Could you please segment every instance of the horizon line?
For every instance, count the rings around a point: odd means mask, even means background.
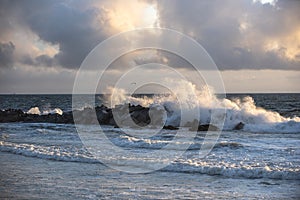
[[[218,93],[216,92],[215,94],[252,94],[300,94],[300,91],[289,91],[285,92],[234,92]],[[0,95],[74,95],[71,93],[0,93]],[[135,93],[133,94],[140,95],[168,95],[172,93],[150,93],[146,92],[144,93]],[[80,93],[78,94],[73,94],[76,95],[111,95],[108,93]]]

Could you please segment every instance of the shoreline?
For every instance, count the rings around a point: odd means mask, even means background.
[[[61,198],[67,199],[82,198],[92,199],[97,198],[125,199],[130,198],[198,198],[219,199],[245,198],[250,199],[260,198],[285,199],[283,198],[297,199],[300,195],[298,181],[286,180],[252,179],[237,179],[199,174],[192,174],[161,172],[157,171],[149,174],[129,174],[113,170],[105,166],[97,164],[66,162],[54,161],[28,157],[2,152],[0,152],[1,168],[1,183],[0,196],[3,198],[24,198],[29,199],[42,197],[46,199]]]

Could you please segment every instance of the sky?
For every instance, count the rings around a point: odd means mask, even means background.
[[[89,0],[44,1],[36,0],[0,0],[0,93],[72,93],[75,76],[84,59],[98,44],[116,34],[145,27],[153,27],[173,29],[190,37],[201,44],[216,64],[222,77],[226,91],[230,93],[300,92],[300,1],[294,0],[209,0],[197,1],[165,0],[161,1],[155,0],[99,0],[95,1]],[[190,64],[180,57],[169,52],[151,49],[135,51],[119,57],[111,65],[104,78],[108,85],[99,86],[99,93],[103,92],[107,86],[119,78],[126,70],[138,65],[153,62],[170,66],[179,71],[183,71],[192,73]],[[154,68],[136,77],[135,82],[146,78],[148,73],[155,74],[162,77],[167,76],[164,72]],[[108,53],[115,49],[107,49]],[[87,70],[87,74],[95,72]]]

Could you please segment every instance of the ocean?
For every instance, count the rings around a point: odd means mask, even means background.
[[[185,127],[179,127],[179,130],[162,130],[153,136],[150,129],[136,129],[126,128],[126,135],[121,128],[105,125],[101,127],[112,144],[131,153],[126,154],[121,158],[129,162],[114,162],[114,166],[94,156],[83,143],[75,125],[71,124],[39,123],[0,123],[0,197],[11,199],[158,199],[300,199],[300,94],[227,94],[225,99],[219,94],[200,102],[196,108],[200,109],[201,121],[207,122],[208,113],[216,106],[222,106],[226,108],[224,126],[211,151],[204,157],[199,156],[199,152],[205,137],[206,132],[198,132],[192,140],[188,139],[190,131]],[[67,112],[75,108],[81,110],[87,107],[99,106],[107,101],[104,95],[95,95],[95,105],[90,105],[84,101],[72,107],[72,95],[0,95],[0,109],[19,109],[30,113],[32,108],[38,109],[40,114],[54,113],[58,111]],[[168,110],[166,124],[178,127],[178,108],[169,98],[152,95],[138,95],[126,99],[126,102],[150,106],[154,103],[159,104]],[[167,149],[168,153],[177,152],[183,143],[189,145],[183,154],[175,158],[157,157],[151,156],[173,141],[172,148]],[[89,133],[97,134],[97,125],[79,125]],[[148,167],[147,172],[141,173],[131,173],[135,170],[139,172],[144,166]],[[240,121],[244,125],[239,131],[234,128]],[[174,142],[175,134],[179,134],[184,138]],[[157,169],[156,164],[162,162],[167,164],[163,167]],[[118,159],[108,153],[106,160]],[[136,156],[146,154],[147,158]],[[130,168],[130,173],[124,170]],[[214,102],[213,106],[209,103]]]

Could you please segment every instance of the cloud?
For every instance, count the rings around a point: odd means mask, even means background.
[[[59,52],[53,57],[63,66],[69,68],[78,68],[86,55],[104,38],[101,27],[93,27],[93,21],[97,14],[98,10],[89,9],[87,10],[80,10],[67,5],[63,3],[57,3],[48,8],[44,8],[43,12],[39,12],[27,19],[27,22],[31,28],[41,39],[51,43],[59,45]]]
[[[246,0],[242,1],[229,0],[221,2],[216,0],[202,1],[191,1],[187,2],[179,0],[151,1],[134,0],[130,1],[111,1],[107,0],[95,1],[90,0],[84,1],[62,1],[54,0],[50,1],[30,0],[25,1],[9,0],[1,0],[0,5],[0,23],[1,27],[0,36],[1,48],[0,67],[18,64],[47,67],[54,66],[59,66],[64,68],[77,69],[90,51],[98,44],[113,34],[138,27],[154,24],[161,27],[171,28],[182,32],[196,39],[208,52],[221,70],[258,69],[269,69],[300,70],[300,14],[298,10],[300,5],[299,1],[286,1],[280,0],[272,4],[264,4],[259,1]],[[135,65],[153,61],[179,68],[186,68],[190,67],[184,59],[165,52],[157,51],[155,55],[151,53],[150,59],[146,50],[144,54],[140,53],[123,58],[119,63],[120,67],[135,63]]]
[[[87,7],[86,9],[82,9],[79,4],[74,4],[66,2],[56,1],[43,2],[36,0],[31,0],[29,1],[1,1],[1,16],[5,16],[1,21],[1,28],[3,24],[13,24],[13,26],[5,26],[8,28],[4,31],[11,34],[22,34],[26,39],[30,39],[32,44],[38,51],[34,54],[31,52],[20,52],[20,48],[23,46],[20,42],[16,49],[23,55],[20,55],[16,61],[26,64],[41,65],[50,66],[54,64],[57,64],[67,68],[78,68],[85,57],[96,45],[108,36],[104,33],[105,27],[100,25],[102,23],[95,20],[102,14],[100,10],[94,7]],[[53,45],[58,47],[56,54],[50,55],[43,53],[42,50]],[[7,33],[0,38],[3,42],[7,37]],[[19,29],[25,30],[29,30],[21,33]],[[12,38],[18,41],[18,38]]]
[[[12,66],[13,60],[13,55],[15,48],[14,44],[11,42],[5,43],[1,43],[0,41],[0,67],[8,67]]]
[[[232,1],[230,0],[221,2],[213,0],[211,1],[189,1],[189,3],[179,0],[175,1],[159,1],[158,6],[161,26],[175,29],[183,32],[194,38],[201,44],[202,44],[217,64],[219,68],[223,70],[234,69],[277,69],[300,70],[300,60],[298,56],[300,52],[299,43],[300,45],[300,14],[298,10],[300,3],[299,1],[279,1],[273,5],[250,1]]]
[[[92,49],[98,44],[113,34],[142,26],[148,26],[155,22],[156,18],[155,9],[145,1],[133,0],[129,2],[104,0],[96,1],[60,1],[56,0],[50,1],[41,1],[37,0],[19,1],[15,0],[7,1],[5,0],[0,2],[0,16],[2,16],[0,23],[2,28],[0,32],[0,41],[12,40],[16,44],[16,50],[18,53],[14,61],[23,64],[48,66],[57,65],[67,68],[77,69],[83,60]],[[50,54],[44,51],[45,47],[57,50],[57,52]],[[20,41],[28,41],[24,44]]]

